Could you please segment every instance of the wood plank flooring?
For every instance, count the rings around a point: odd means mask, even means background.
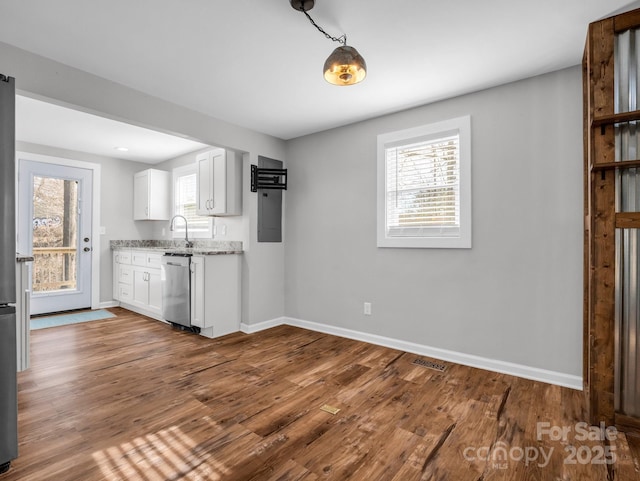
[[[122,309],[112,309],[116,318],[32,332],[32,369],[19,375],[19,420],[20,456],[0,481],[69,480],[215,480],[248,481],[378,480],[391,481],[436,480],[639,480],[638,448],[622,435],[611,441],[581,440],[574,426],[585,417],[582,392],[447,363],[445,373],[412,364],[417,355],[291,327],[279,327],[251,335],[239,333],[212,340],[186,333]],[[600,464],[606,449],[612,449],[617,458],[615,464]],[[564,440],[553,438],[554,427],[571,429]],[[319,410],[325,403],[341,410],[335,415]],[[551,432],[538,433],[537,423],[548,423]]]

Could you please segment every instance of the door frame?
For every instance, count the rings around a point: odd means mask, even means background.
[[[93,175],[92,212],[92,220],[91,231],[93,252],[91,264],[92,273],[91,276],[91,308],[96,309],[100,308],[100,265],[101,253],[100,230],[100,213],[101,165],[95,163],[53,156],[33,153],[22,151],[16,151],[16,193],[18,186],[18,180],[20,159],[29,160],[45,163],[91,170]]]

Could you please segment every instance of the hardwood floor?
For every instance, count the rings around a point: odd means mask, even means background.
[[[582,392],[447,363],[445,373],[413,364],[416,355],[291,327],[279,327],[253,335],[233,334],[215,341],[175,330],[164,324],[120,309],[112,309],[116,318],[32,332],[32,369],[19,375],[19,404],[20,456],[0,481],[55,480],[211,480],[254,481],[372,480],[399,481],[428,480],[640,480],[640,466],[623,434],[609,442],[582,440],[575,423],[585,418]],[[604,458],[605,444],[617,454],[614,465],[596,463]],[[320,409],[325,404],[340,409],[335,416]],[[553,438],[561,428],[569,429],[565,440]],[[550,430],[539,433],[536,423],[544,423]]]

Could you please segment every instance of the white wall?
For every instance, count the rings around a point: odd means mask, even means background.
[[[582,310],[582,111],[581,70],[577,67],[289,141],[287,155],[290,176],[286,216],[285,291],[287,316],[477,356],[549,370],[573,376],[581,376]],[[384,249],[376,247],[376,135],[460,116],[471,114],[472,148],[473,249]],[[363,316],[364,301],[372,302],[373,316]]]
[[[248,162],[257,163],[258,154],[285,161],[285,141],[225,122],[76,69],[0,42],[0,62],[3,74],[16,78],[16,87],[19,94],[31,96],[99,115],[172,134],[180,135],[208,144],[245,152],[245,192],[249,192],[247,180]],[[252,324],[282,316],[284,312],[284,243],[270,244],[258,243],[255,226],[257,206],[256,194],[246,193],[244,208],[248,210],[252,225],[248,227],[250,240],[244,244],[243,269],[243,323]]]

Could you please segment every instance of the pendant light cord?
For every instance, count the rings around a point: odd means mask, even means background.
[[[339,37],[335,37],[330,35],[323,29],[318,25],[316,23],[312,18],[307,12],[306,10],[302,10],[313,26],[318,30],[325,35],[326,38],[331,40],[335,42],[341,43],[342,45],[346,46],[347,38],[346,33]]]

